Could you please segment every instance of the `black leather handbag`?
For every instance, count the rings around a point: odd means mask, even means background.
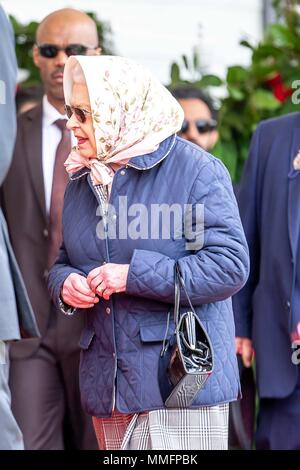
[[[202,323],[199,319],[193,307],[187,292],[184,281],[180,272],[179,266],[176,262],[175,271],[175,286],[174,319],[175,328],[173,333],[169,339],[167,339],[170,317],[169,311],[165,337],[159,360],[159,365],[158,374],[160,390],[164,403],[167,408],[187,408],[191,406],[197,394],[202,388],[212,372],[214,364],[212,346],[208,335]],[[180,288],[182,288],[188,301],[189,305],[183,313],[180,313]]]

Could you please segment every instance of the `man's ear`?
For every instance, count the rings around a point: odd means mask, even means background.
[[[102,50],[102,49],[103,48],[99,47],[95,50],[95,55],[99,56],[100,54],[101,56]]]
[[[32,50],[33,56],[33,61],[35,65],[39,68],[40,68],[40,58],[39,51],[37,45],[34,45]]]

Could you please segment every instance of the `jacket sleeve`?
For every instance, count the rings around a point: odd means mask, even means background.
[[[248,250],[229,174],[223,164],[218,159],[213,159],[202,167],[192,187],[189,202],[195,210],[196,204],[203,204],[204,210],[204,239],[202,248],[192,252],[188,251],[188,255],[179,259],[179,264],[186,285],[187,291],[194,305],[205,304],[225,299],[236,293],[245,284],[248,274]],[[157,252],[136,249],[133,254],[129,269],[126,289],[129,294],[158,300],[173,304],[174,296],[174,267],[176,260]],[[181,292],[181,300],[183,305],[187,305],[187,300],[183,292]]]
[[[62,244],[59,253],[58,257],[55,263],[51,269],[48,276],[48,287],[51,297],[57,308],[61,309],[60,294],[63,284],[67,277],[72,273],[77,273],[81,275],[86,277],[85,273],[71,266],[64,244]]]
[[[1,186],[8,172],[12,157],[16,134],[16,119],[15,96],[17,81],[17,63],[16,59],[14,38],[12,26],[0,4],[0,29],[1,33],[0,50],[0,120],[1,124],[0,141],[0,186]]]
[[[236,336],[251,338],[252,314],[252,297],[257,284],[259,275],[260,253],[260,246],[257,215],[258,213],[258,163],[261,158],[259,154],[260,145],[261,123],[256,130],[253,136],[251,144],[248,158],[246,162],[243,175],[237,195],[238,202],[243,226],[248,244],[250,257],[250,272],[248,280],[244,287],[238,294],[233,297],[233,305],[236,328]]]

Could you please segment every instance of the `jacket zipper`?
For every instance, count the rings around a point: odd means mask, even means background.
[[[114,382],[112,400],[112,410],[114,412],[116,399],[115,394],[115,387],[117,371],[117,359],[115,337],[113,309],[112,310],[112,317],[113,337],[115,354],[114,359],[115,357],[114,376]],[[130,167],[134,168],[138,170],[147,170],[152,168],[158,164],[168,156],[172,149],[175,143],[176,139],[176,135],[174,135],[173,141],[169,149],[165,155],[161,159],[151,166],[146,168],[140,168],[132,164],[127,164],[126,167]],[[105,242],[106,248],[107,260],[109,263],[109,254],[107,236],[107,212],[105,209],[104,213],[105,231]],[[87,177],[88,179],[89,185],[93,192],[99,204],[101,204],[101,201],[95,189],[91,180],[90,173]],[[113,188],[114,180],[117,174],[121,169],[119,169],[115,174],[113,179],[109,198],[107,203],[108,205],[112,192]],[[84,175],[79,175],[82,176]]]
[[[114,321],[114,314],[113,305],[112,306],[112,325],[113,333],[114,353],[114,357],[115,361],[114,368],[114,375],[112,399],[112,411],[114,411],[115,407],[115,403],[116,399],[115,394],[115,387],[117,371],[117,360],[115,336]],[[108,262],[110,261],[109,256],[108,244],[107,235],[107,217],[108,213],[106,208],[105,208],[103,217],[105,234],[105,241],[107,261]],[[88,177],[88,181],[91,188],[99,204],[102,206],[102,204],[98,194],[94,187],[89,173]],[[107,206],[108,206],[113,187],[113,181],[112,184],[109,198],[107,201]],[[112,303],[113,304],[113,300]]]

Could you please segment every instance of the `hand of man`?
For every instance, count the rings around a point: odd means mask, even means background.
[[[236,346],[236,353],[240,355],[241,355],[244,366],[247,368],[251,367],[254,355],[254,350],[252,345],[252,341],[250,339],[243,337],[237,337],[235,338]]]
[[[67,278],[64,283],[61,292],[61,297],[64,302],[69,305],[76,308],[90,308],[94,306],[100,300],[96,295],[90,288],[85,277],[80,275],[76,273],[71,273]]]
[[[120,264],[108,263],[91,271],[87,277],[87,282],[91,290],[106,300],[114,293],[124,292],[126,289],[127,280],[129,268],[129,264]]]
[[[291,338],[292,342],[297,342],[295,343],[300,344],[300,322],[298,322],[296,328],[296,330],[291,333]]]

